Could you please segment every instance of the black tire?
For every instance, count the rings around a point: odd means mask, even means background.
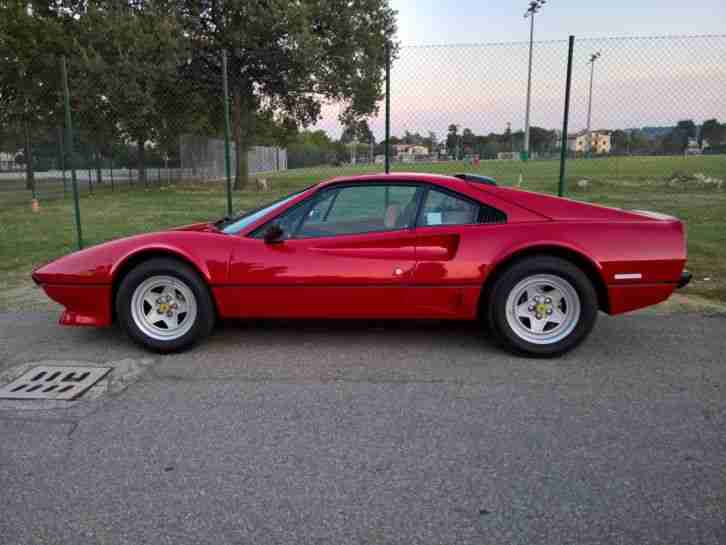
[[[152,258],[137,265],[126,274],[120,284],[115,297],[115,306],[118,322],[132,340],[148,349],[160,353],[168,353],[180,351],[190,347],[208,336],[213,330],[216,315],[214,303],[207,285],[194,269],[181,261],[171,258]],[[132,297],[138,286],[148,279],[156,276],[167,276],[172,277],[183,283],[192,293],[196,301],[196,316],[190,329],[176,339],[157,339],[150,336],[141,329],[134,320],[132,310]]]
[[[553,357],[561,355],[575,348],[589,335],[595,324],[598,311],[598,300],[596,291],[590,279],[580,268],[571,262],[561,258],[545,255],[538,255],[524,258],[515,262],[499,275],[489,291],[487,315],[490,331],[503,346],[514,353],[535,357]],[[548,344],[538,344],[525,339],[509,324],[507,317],[507,301],[511,292],[521,281],[536,275],[550,275],[566,281],[575,291],[579,300],[580,309],[579,318],[571,331],[564,337]]]

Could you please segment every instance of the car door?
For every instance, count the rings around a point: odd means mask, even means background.
[[[420,316],[432,318],[471,318],[475,316],[482,284],[488,264],[483,262],[484,248],[501,218],[505,216],[500,212],[461,194],[438,187],[429,187],[422,197],[423,202],[416,223],[416,249],[417,263],[412,280],[412,288],[409,299],[412,310]]]
[[[410,284],[415,264],[415,232],[413,228],[417,199],[423,190],[416,184],[357,183],[329,186],[257,230],[240,242],[239,251],[234,253],[230,267],[230,281],[235,287],[239,316],[277,317],[346,317],[353,318],[406,316],[406,287]],[[264,234],[273,224],[281,228],[284,234],[275,242],[265,242]]]

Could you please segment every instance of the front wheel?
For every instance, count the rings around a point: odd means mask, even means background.
[[[517,262],[511,266],[494,282],[489,303],[489,320],[491,328],[506,347],[516,352],[532,356],[548,357],[560,355],[572,349],[585,339],[595,324],[598,308],[597,295],[591,281],[583,271],[571,262],[552,256],[533,256]]]
[[[209,334],[213,327],[215,315],[213,303],[207,286],[193,269],[184,263],[170,258],[155,258],[144,262],[133,269],[123,278],[116,296],[116,311],[119,322],[133,340],[150,349],[162,353],[178,351],[188,347]]]

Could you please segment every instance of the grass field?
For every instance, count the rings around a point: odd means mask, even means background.
[[[689,267],[696,276],[687,293],[726,303],[726,156],[703,156],[698,157],[653,157],[615,158],[569,161],[567,175],[568,196],[575,199],[631,209],[648,209],[676,216],[688,223]],[[81,202],[84,242],[88,245],[131,234],[216,218],[224,214],[226,201],[223,184],[167,185],[111,191],[106,187],[97,187],[93,196],[84,193]],[[0,203],[0,306],[3,302],[3,294],[29,285],[29,272],[37,265],[76,249],[71,198],[42,201],[40,212],[32,214],[28,197],[25,204]],[[413,170],[446,173],[473,172],[494,176],[503,185],[517,185],[522,174],[522,189],[556,193],[559,168],[558,161],[533,161],[529,163],[490,161],[476,167],[462,163],[446,163],[419,165],[393,164],[394,170]],[[273,189],[269,192],[237,191],[234,195],[235,209],[246,210],[324,178],[381,170],[380,164],[373,167],[356,167],[291,170],[268,178]]]

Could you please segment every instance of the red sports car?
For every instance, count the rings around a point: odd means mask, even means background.
[[[109,326],[116,320],[134,340],[155,351],[170,352],[186,348],[210,334],[216,319],[258,317],[293,318],[372,318],[482,320],[493,335],[514,352],[537,356],[564,354],[584,340],[594,326],[598,310],[618,314],[661,302],[691,278],[685,271],[686,247],[683,225],[678,219],[650,212],[615,209],[499,186],[488,178],[465,174],[453,176],[396,173],[330,179],[246,214],[217,221],[120,239],[70,254],[35,270],[32,277],[52,298],[66,307],[59,322],[65,325]]]

